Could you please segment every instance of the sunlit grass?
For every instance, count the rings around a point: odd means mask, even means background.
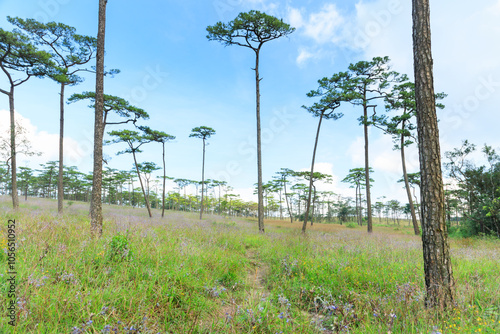
[[[169,212],[163,220],[157,210],[149,220],[146,210],[104,205],[104,234],[100,240],[89,239],[88,203],[65,203],[66,211],[62,216],[56,215],[56,202],[30,198],[18,213],[11,212],[9,198],[0,198],[0,220],[16,218],[17,224],[18,319],[16,328],[9,327],[6,316],[1,317],[0,333],[318,333],[322,332],[367,333],[500,333],[500,241],[478,239],[454,239],[450,241],[454,273],[457,283],[457,306],[441,315],[424,307],[424,286],[421,242],[419,236],[413,236],[411,226],[376,226],[375,233],[368,235],[365,226],[350,228],[336,224],[314,224],[304,237],[300,231],[302,222],[266,221],[266,234],[258,234],[256,222],[226,217],[208,216],[200,222],[196,214]],[[7,304],[7,284],[5,273],[0,279],[0,303]],[[0,242],[6,238],[5,224],[1,229]]]

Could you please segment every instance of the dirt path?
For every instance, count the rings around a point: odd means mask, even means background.
[[[250,268],[244,282],[246,291],[245,296],[241,302],[241,304],[234,300],[229,304],[225,305],[221,310],[222,316],[234,318],[239,308],[244,307],[244,305],[257,305],[261,299],[267,297],[269,293],[265,286],[265,282],[269,268],[269,267],[258,260],[254,250],[248,250],[246,256],[250,261]]]
[[[252,267],[249,272],[246,280],[246,284],[250,287],[249,295],[253,298],[261,298],[267,293],[267,289],[265,287],[265,280],[269,271],[269,267],[258,260],[254,251],[248,251],[247,256],[250,260]]]

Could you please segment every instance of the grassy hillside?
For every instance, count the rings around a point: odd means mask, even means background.
[[[267,222],[265,235],[258,234],[256,222],[209,216],[200,222],[195,215],[169,211],[163,220],[158,212],[150,220],[145,210],[104,205],[104,233],[100,240],[89,239],[88,204],[66,202],[65,215],[57,216],[55,200],[27,199],[18,213],[11,212],[9,198],[0,197],[0,218],[3,222],[0,233],[1,262],[6,263],[7,220],[16,218],[17,327],[11,327],[3,310],[0,322],[0,333],[386,333],[500,333],[500,242],[486,239],[451,239],[453,269],[457,284],[457,306],[447,313],[438,314],[423,307],[424,285],[421,241],[409,228],[375,227],[373,235],[367,235],[365,228],[353,228],[332,224],[315,224],[304,237],[298,228],[301,224],[277,221]],[[7,306],[9,285],[5,268],[0,280],[0,303]]]

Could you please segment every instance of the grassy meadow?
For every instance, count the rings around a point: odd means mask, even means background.
[[[351,228],[334,224],[315,224],[303,237],[299,222],[267,221],[265,234],[259,234],[256,222],[229,217],[207,216],[201,221],[193,214],[168,211],[162,220],[158,210],[150,220],[145,209],[104,205],[104,230],[102,239],[94,240],[89,237],[88,203],[65,202],[65,215],[57,216],[56,201],[30,198],[21,202],[21,211],[13,213],[9,197],[0,197],[0,218],[3,222],[0,233],[0,259],[4,264],[0,279],[0,297],[4,309],[0,318],[0,333],[315,333],[500,333],[500,241],[488,239],[450,239],[451,252],[456,283],[456,307],[443,313],[425,309],[421,238],[412,235],[412,228],[374,225],[374,234],[368,235],[364,227]],[[8,324],[7,310],[9,285],[6,266],[7,220],[16,218],[17,319],[15,328]]]

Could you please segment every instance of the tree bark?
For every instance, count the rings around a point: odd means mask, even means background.
[[[324,111],[320,114],[320,118],[318,124],[317,132],[315,140],[315,144],[314,146],[312,159],[310,176],[309,185],[308,199],[305,213],[303,226],[302,228],[302,232],[305,233],[311,204],[311,200],[313,183],[314,166],[315,160],[315,156],[319,137],[320,129],[324,113]]]
[[[95,112],[94,135],[94,151],[93,174],[93,182],[91,204],[91,236],[99,238],[102,234],[103,223],[102,210],[102,199],[101,195],[102,185],[102,170],[103,148],[103,134],[104,124],[103,120],[104,98],[104,62],[105,40],[106,8],[107,0],[99,0],[98,36],[97,41],[96,66],[96,93]]]
[[[11,177],[12,201],[14,210],[19,210],[19,202],[17,184],[17,169],[16,146],[15,123],[14,93],[14,85],[11,84],[10,92],[8,96],[9,96],[10,120],[11,134],[10,132],[11,138]]]
[[[403,174],[404,182],[410,208],[411,214],[414,230],[415,235],[419,235],[420,231],[418,223],[416,216],[415,208],[413,202],[408,179],[406,166],[405,155],[404,136],[402,133],[401,138],[401,143],[400,141],[401,149],[401,155]],[[403,130],[404,128],[404,120],[403,122]]]
[[[417,127],[418,131],[421,181],[422,236],[426,292],[426,307],[451,308],[454,304],[455,284],[450,257],[445,220],[444,195],[441,164],[439,137],[433,81],[433,63],[431,49],[430,14],[429,0],[413,0],[413,41],[416,102],[417,110]]]
[[[61,82],[60,101],[60,126],[59,149],[59,160],[58,183],[58,213],[61,214],[63,213],[63,202],[64,198],[63,181],[63,149],[64,127],[64,96],[65,84]]]
[[[368,233],[373,233],[372,220],[371,200],[370,183],[369,159],[369,151],[368,128],[368,121],[367,110],[368,108],[366,104],[366,89],[365,92],[365,98],[363,103],[364,113],[364,130],[365,152],[365,167],[366,189],[367,211],[367,229]],[[361,208],[361,202],[360,205]]]
[[[260,112],[260,87],[259,66],[259,60],[260,44],[259,48],[255,50],[256,54],[256,64],[255,68],[256,82],[256,108],[257,130],[257,158],[258,180],[258,222],[259,232],[264,232],[264,212],[263,197],[262,174],[262,169],[261,146],[261,135]]]

